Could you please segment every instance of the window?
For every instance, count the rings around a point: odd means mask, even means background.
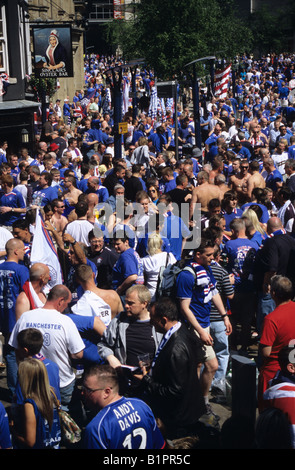
[[[9,73],[8,66],[7,45],[7,36],[6,25],[5,6],[1,5],[0,6],[0,72],[4,72]]]

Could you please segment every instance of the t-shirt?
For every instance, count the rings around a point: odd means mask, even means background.
[[[77,302],[71,309],[73,313],[82,316],[94,316],[92,317],[98,316],[103,322],[107,327],[111,320],[112,316],[111,309],[109,305],[100,297],[92,291],[86,290]]]
[[[138,351],[144,351],[144,353],[149,353],[150,357],[154,357],[155,353],[155,342],[153,336],[152,326],[149,319],[142,321],[138,320],[130,323],[126,331],[126,362],[129,366],[138,367],[139,365],[138,355]]]
[[[181,259],[182,249],[182,243],[184,238],[189,238],[191,235],[191,233],[187,226],[181,217],[176,216],[172,213],[166,217],[165,216],[164,225],[161,234],[169,240],[170,244],[170,250],[178,261]]]
[[[260,343],[263,345],[273,347],[269,356],[263,360],[265,363],[275,365],[279,370],[278,355],[279,351],[285,346],[289,344],[290,341],[294,339],[295,335],[295,306],[294,302],[290,301],[286,304],[277,306],[274,310],[265,317],[263,327]]]
[[[88,187],[86,184],[87,188],[82,191],[88,194],[94,193],[98,195],[99,201],[101,203],[106,201],[109,197],[109,193],[106,187],[99,185],[98,189],[95,191],[92,190],[88,188]],[[85,185],[81,185],[82,187]],[[82,190],[81,188],[78,189]]]
[[[84,220],[76,220],[68,224],[65,229],[65,233],[67,233],[71,235],[78,243],[81,242],[85,244],[86,246],[90,246],[90,241],[89,243],[88,236],[90,231],[93,230],[93,223],[92,225],[89,221],[82,219]]]
[[[274,170],[274,171],[268,174],[265,181],[266,181],[266,187],[270,188],[271,189],[275,192],[278,190],[276,182],[283,182],[283,178],[281,173],[277,170]]]
[[[43,345],[40,352],[46,357],[55,362],[59,366],[60,380],[60,387],[62,388],[68,385],[75,379],[75,375],[71,365],[70,355],[75,354],[83,350],[85,346],[77,328],[73,321],[66,316],[53,309],[38,308],[24,313],[17,322],[11,334],[9,343],[13,348],[18,348],[17,337],[18,333],[24,329],[31,328],[36,328],[40,330],[43,335]]]
[[[191,299],[190,304],[190,309],[202,327],[205,328],[210,325],[210,319],[211,301],[213,296],[218,293],[216,286],[216,281],[210,267],[206,269],[202,266],[194,262],[190,262],[188,265],[194,269],[196,276],[196,280],[190,271],[186,270],[181,271],[177,277],[176,284],[177,294],[177,298],[182,299]]]
[[[216,286],[225,306],[226,306],[226,298],[234,293],[234,288],[229,279],[229,275],[227,271],[218,263],[213,260],[210,266],[213,274],[216,281]],[[223,321],[223,320],[213,302],[211,305],[210,322],[217,321]]]
[[[83,444],[82,448],[91,449],[162,449],[165,445],[164,439],[156,423],[155,418],[150,408],[141,400],[134,398],[129,398],[121,397],[120,399],[102,409],[90,423],[86,426]]]
[[[179,208],[180,211],[181,207],[181,204],[186,203],[189,201],[185,201],[186,196],[191,193],[189,191],[189,190],[177,188],[175,187],[174,189],[168,190],[168,194],[171,198],[173,203],[177,204]]]
[[[26,206],[22,195],[20,192],[13,190],[11,193],[3,194],[0,198],[0,207],[5,206],[13,208],[25,208]],[[5,212],[7,213],[0,214],[0,225],[8,226],[12,226],[13,223],[21,217],[21,214],[11,211]]]
[[[14,237],[13,236],[11,232],[5,228],[4,227],[0,227],[0,251],[5,251],[5,246],[8,240],[9,240]],[[4,254],[1,258],[0,256],[0,263],[1,263],[5,260],[6,256]]]
[[[113,280],[112,284],[114,291],[122,284],[124,280],[133,275],[138,275],[139,270],[139,266],[138,259],[135,254],[134,250],[132,248],[128,248],[127,250],[120,254],[118,260],[114,266],[113,271]]]
[[[42,361],[46,368],[48,376],[50,386],[54,388],[54,391],[58,400],[61,401],[60,392],[60,388],[59,369],[57,364],[51,360],[45,357],[39,353],[35,355],[34,354],[33,358]],[[16,395],[16,403],[22,405],[24,401],[19,382],[17,382],[15,393]]]
[[[92,253],[90,249],[88,251],[88,257],[93,263],[96,266],[97,270],[96,285],[100,288],[107,289],[111,288],[112,282],[112,273],[113,267],[117,260],[118,260],[119,256],[115,251],[105,246],[98,254]]]
[[[241,209],[237,208],[236,208],[230,213],[229,213],[224,210],[221,211],[221,214],[224,216],[226,224],[225,230],[228,231],[230,231],[230,223],[233,219],[238,218],[239,218],[242,216],[243,212]]]
[[[41,204],[40,202],[41,207],[42,207],[51,202],[58,197],[58,186],[50,186],[47,188],[43,188],[37,187],[33,194],[33,200],[37,197],[41,197]]]
[[[228,271],[234,274],[235,278],[235,285],[236,289],[238,285],[240,288],[242,283],[244,288],[250,279],[252,279],[248,277],[253,273],[253,269],[255,254],[258,248],[256,243],[252,240],[241,238],[230,240],[225,244],[224,251],[228,256]]]
[[[98,353],[97,344],[101,337],[93,330],[94,326],[94,316],[86,316],[74,314],[66,314],[75,324],[81,336],[85,346],[85,348],[83,351],[83,359],[78,363],[82,362],[82,364],[87,366],[87,362],[99,364],[104,363],[104,362]]]
[[[251,208],[252,205],[256,205],[260,207],[262,211],[262,215],[260,221],[261,223],[265,224],[268,222],[269,218],[269,214],[268,210],[266,206],[262,204],[253,202],[252,202],[244,204],[241,208],[241,209],[243,213],[246,209]]]
[[[148,255],[142,259],[144,275],[145,277],[145,285],[149,290],[152,297],[152,301],[155,300],[155,297],[160,268],[163,266],[170,264],[174,264],[177,261],[175,257],[172,253],[162,252],[156,254],[152,256]]]
[[[7,412],[2,402],[0,402],[0,448],[3,449],[7,449],[12,448],[11,435],[10,437],[9,421]]]
[[[0,264],[0,329],[4,335],[5,335],[11,332],[16,322],[15,315],[15,305],[16,299],[21,291],[24,284],[29,278],[29,272],[28,268],[15,262],[6,261]]]

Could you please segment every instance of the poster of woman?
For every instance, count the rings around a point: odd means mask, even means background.
[[[61,26],[51,25],[50,27],[46,26],[37,27],[33,28],[34,52],[34,63],[35,75],[41,78],[73,77],[72,41],[71,36],[71,26]]]

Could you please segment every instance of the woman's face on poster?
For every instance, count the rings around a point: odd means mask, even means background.
[[[49,37],[49,42],[51,46],[51,47],[55,47],[57,43],[57,41],[56,37],[52,36]]]

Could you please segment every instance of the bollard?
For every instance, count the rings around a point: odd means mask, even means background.
[[[231,359],[232,361],[232,416],[243,416],[249,420],[250,419],[254,425],[256,418],[257,399],[256,394],[256,366],[255,362],[245,357],[237,355],[232,355]]]

